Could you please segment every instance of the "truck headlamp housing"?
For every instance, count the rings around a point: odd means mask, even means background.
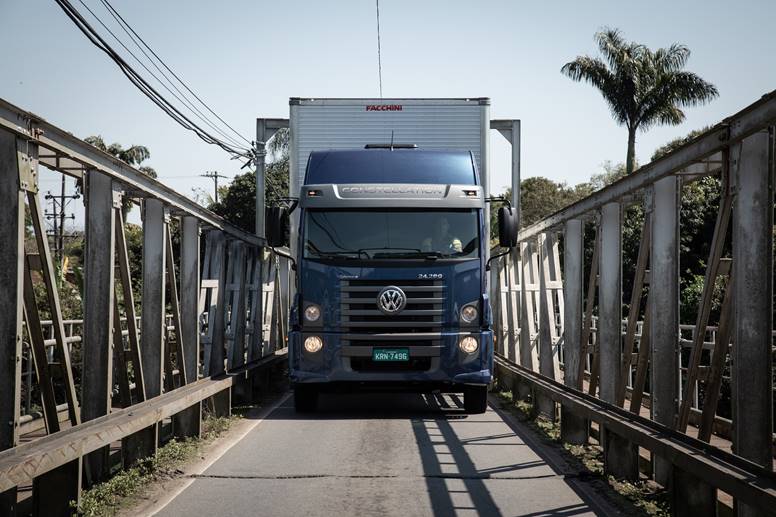
[[[478,316],[478,311],[475,305],[471,304],[470,305],[466,305],[461,309],[460,316],[465,323],[469,324],[474,322]]]
[[[479,344],[478,340],[472,336],[466,336],[461,338],[458,344],[461,351],[467,354],[473,354],[478,350]]]
[[[311,304],[306,307],[304,311],[304,317],[305,321],[312,323],[317,322],[320,318],[321,314],[321,310],[319,306],[314,304]]]
[[[304,347],[307,352],[313,354],[319,352],[323,346],[323,342],[321,337],[317,336],[308,336],[304,342]]]

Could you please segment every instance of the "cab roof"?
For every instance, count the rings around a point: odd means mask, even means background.
[[[315,151],[310,153],[305,176],[305,185],[335,184],[396,183],[479,185],[479,179],[472,153],[468,151],[439,151],[412,149],[355,149],[351,150],[337,150]]]

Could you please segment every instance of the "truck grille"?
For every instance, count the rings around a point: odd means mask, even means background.
[[[442,280],[344,280],[340,284],[341,294],[341,313],[343,330],[347,333],[387,334],[402,333],[424,333],[426,336],[415,336],[415,340],[421,340],[430,333],[441,333],[445,296],[445,289]],[[389,286],[399,287],[406,295],[406,305],[403,310],[394,315],[386,314],[379,310],[377,300],[382,289]]]

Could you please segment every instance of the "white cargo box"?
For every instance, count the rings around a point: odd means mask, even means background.
[[[392,141],[397,144],[416,144],[419,149],[438,150],[461,150],[470,151],[474,154],[486,197],[489,193],[487,157],[490,102],[488,98],[452,99],[314,99],[290,98],[290,125],[291,134],[290,165],[291,196],[297,197],[302,184],[310,151],[337,149],[359,149],[368,144],[388,144]]]

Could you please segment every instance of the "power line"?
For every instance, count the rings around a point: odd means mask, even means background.
[[[159,66],[146,50],[146,48],[171,72],[186,89],[188,88],[163,62],[132,28],[106,0],[100,0],[108,12],[156,70],[176,92],[174,92],[129,49],[94,12],[82,0],[78,0],[89,12],[134,59],[172,95],[196,116],[230,142],[239,148],[247,149],[244,145],[219,127],[206,116],[168,76]],[[224,122],[225,125],[250,146],[250,142]],[[197,99],[209,110],[215,114],[202,100],[194,94]],[[139,43],[138,39],[142,42],[145,48]],[[216,115],[219,120],[224,121]]]
[[[192,104],[186,97],[182,98],[174,92],[152,71],[138,58],[136,54],[132,52],[100,18],[89,7],[83,0],[78,1],[116,41],[123,47],[125,51],[129,53],[135,60],[141,66],[164,88],[176,99],[197,117],[227,139],[232,144],[242,150],[247,150],[238,142],[224,133],[209,120],[205,118],[195,107],[188,107]],[[168,78],[162,73],[163,77]]]
[[[164,68],[169,71],[176,80],[190,93],[213,115],[235,134],[251,146],[252,142],[245,138],[214,111],[177,75],[137,33],[125,20],[117,10],[112,6],[108,0],[100,0],[114,15],[114,20],[117,16],[121,25],[126,27],[143,45],[147,49],[148,49]]]
[[[145,95],[161,109],[183,127],[195,133],[199,138],[208,143],[219,146],[235,158],[246,158],[252,161],[255,150],[238,149],[207,132],[185,115],[176,107],[165,98],[126,62],[94,29],[68,0],[55,0],[69,18],[90,41],[94,45],[105,53],[117,64],[124,75]]]
[[[380,99],[384,98],[383,97],[382,78],[381,55],[380,25],[379,0],[376,0],[376,7],[377,29],[377,43],[378,63],[379,85],[379,89]]]
[[[227,176],[221,175],[216,171],[208,171],[200,175],[201,177],[212,178],[214,182],[214,199],[215,203],[218,203],[218,178],[227,178]]]
[[[57,262],[61,264],[64,257],[65,225],[65,220],[75,220],[75,214],[67,214],[67,209],[69,204],[80,197],[77,193],[69,195],[66,194],[66,176],[63,174],[61,178],[60,189],[60,194],[53,194],[49,190],[45,196],[45,199],[51,202],[51,209],[45,211],[44,215],[47,220],[51,221],[51,230],[46,233],[53,238],[53,249]]]

